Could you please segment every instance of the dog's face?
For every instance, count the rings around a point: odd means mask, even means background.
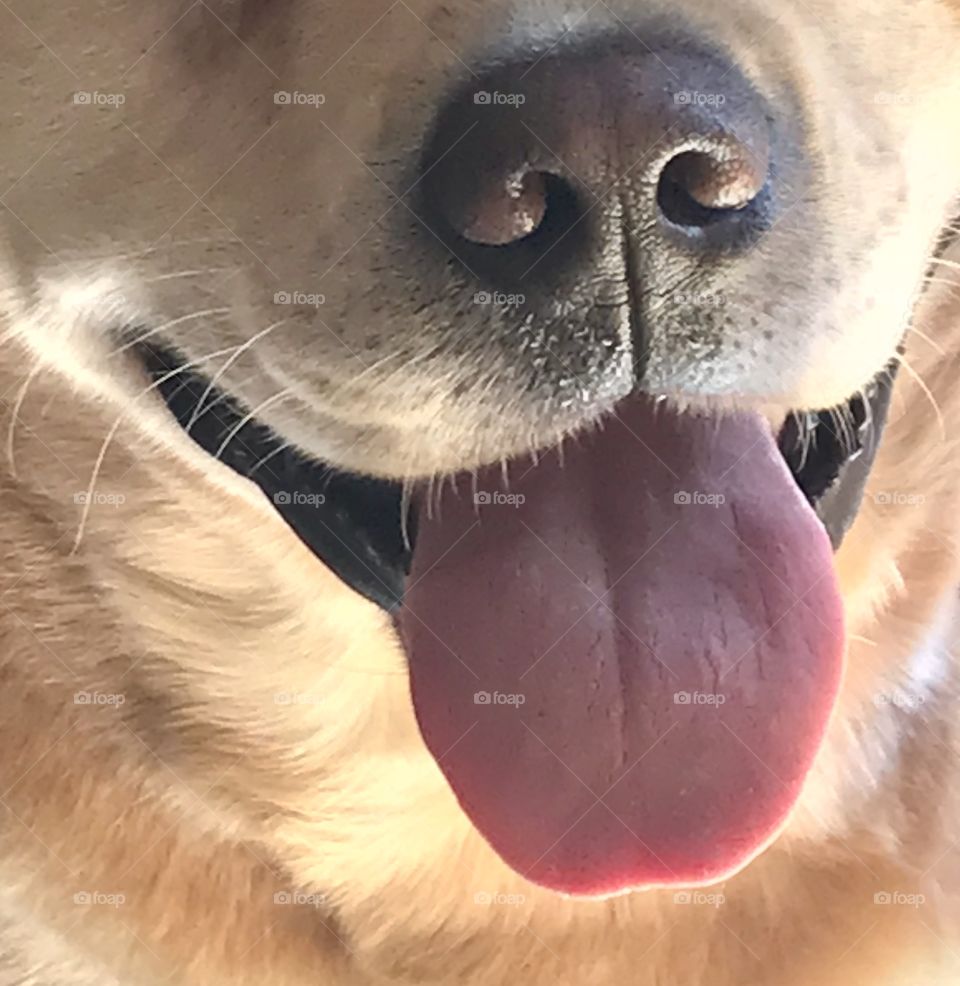
[[[240,434],[246,410],[306,456],[338,469],[409,483],[479,469],[484,496],[505,502],[486,467],[516,460],[599,423],[609,428],[566,473],[522,468],[516,495],[546,505],[540,529],[530,513],[488,523],[494,542],[460,545],[472,526],[455,501],[442,501],[445,523],[423,522],[401,633],[412,657],[442,636],[442,652],[413,660],[414,690],[425,738],[476,824],[513,867],[556,889],[594,893],[715,879],[741,866],[775,836],[817,749],[837,686],[842,634],[828,541],[807,500],[830,494],[864,441],[845,435],[820,463],[823,475],[807,475],[804,455],[787,470],[774,439],[791,416],[836,410],[838,431],[869,429],[883,413],[883,373],[909,331],[911,311],[960,189],[960,131],[947,122],[960,96],[959,14],[943,0],[849,4],[820,0],[567,3],[538,0],[443,2],[212,2],[99,8],[78,25],[41,3],[32,28],[49,48],[30,133],[10,168],[15,276],[42,313],[29,344],[84,379],[142,385],[142,365],[109,354],[147,352],[159,384],[188,368],[239,409],[224,439]],[[667,832],[691,809],[668,775],[685,748],[647,762],[639,788],[619,784],[671,730],[666,700],[743,706],[734,741],[767,752],[776,784],[750,808],[701,812],[696,834]],[[532,702],[554,758],[584,777],[592,797],[629,788],[613,814],[634,839],[617,838],[573,796],[545,811],[557,778],[548,761],[518,773],[507,799],[519,815],[491,817],[498,784],[475,760],[451,702],[469,692]],[[736,772],[733,740],[689,785],[701,806]],[[636,681],[611,671],[635,640],[657,658]],[[499,725],[483,737],[498,758],[538,741]],[[689,742],[704,756],[718,735],[689,709]],[[689,510],[723,507],[734,549]],[[590,593],[586,603],[558,584],[551,555]],[[533,589],[490,591],[497,563]],[[588,733],[613,729],[618,752],[589,753]],[[534,622],[520,674],[502,659]],[[494,641],[496,662],[468,658],[474,640]],[[836,544],[856,510],[856,487],[836,523]],[[628,817],[648,826],[642,866]],[[560,653],[546,685],[532,672],[552,652]],[[765,718],[777,694],[794,695],[792,707]],[[663,555],[661,541],[681,523],[682,539]],[[570,670],[577,654],[590,656],[583,681]],[[514,839],[525,817],[536,839]],[[763,788],[762,773],[734,783]],[[389,542],[404,556],[406,531]],[[51,53],[78,51],[74,66]],[[554,847],[574,829],[566,856]],[[588,846],[605,846],[602,866]]]
[[[77,124],[6,200],[45,246],[21,229],[28,250],[63,274],[58,257],[84,278],[91,252],[102,257],[119,244],[125,258],[96,268],[125,278],[117,320],[147,326],[195,360],[274,326],[226,370],[222,383],[283,434],[326,461],[372,473],[406,476],[467,468],[549,443],[600,415],[631,390],[641,368],[645,390],[696,403],[716,399],[786,413],[841,405],[881,369],[900,343],[927,259],[955,196],[960,137],[946,122],[957,97],[956,16],[944,2],[860,4],[768,2],[603,3],[592,7],[555,2],[431,3],[324,3],[313,0],[155,6],[135,14],[96,11],[76,29],[93,44],[109,37],[109,50],[86,51],[78,65],[42,64],[30,139],[8,168],[15,179],[47,148],[43,134]],[[521,243],[522,223],[496,247],[465,229],[472,209],[508,210],[509,180],[549,174],[550,188],[525,192],[533,211],[551,206],[535,235]],[[669,163],[698,148],[706,176],[700,200],[728,205],[729,216],[703,207],[686,222],[683,201],[665,202],[661,181]],[[37,33],[74,50],[73,25],[40,8]],[[69,156],[74,182],[67,188],[48,180]],[[496,89],[508,103],[484,105],[471,98]],[[74,92],[89,92],[93,105],[72,105]],[[125,98],[117,113],[96,99]]]

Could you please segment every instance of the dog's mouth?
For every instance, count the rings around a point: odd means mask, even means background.
[[[889,367],[841,412],[791,416],[778,435],[760,415],[683,413],[640,396],[622,403],[599,430],[541,456],[456,477],[408,521],[399,484],[339,472],[296,451],[168,349],[143,349],[145,365],[174,416],[205,450],[259,485],[299,538],[348,585],[395,615],[409,661],[413,701],[423,737],[471,821],[507,864],[535,883],[566,893],[599,896],[647,887],[700,885],[732,875],[767,846],[786,822],[821,743],[839,685],[846,641],[832,554],[856,516],[885,420],[893,373]]]

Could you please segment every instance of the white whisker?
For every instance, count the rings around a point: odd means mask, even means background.
[[[293,446],[291,442],[283,442],[264,456],[260,458],[248,472],[247,475],[251,476],[275,456],[288,449]]]
[[[79,525],[72,549],[73,553],[79,549],[87,523],[97,480],[101,471],[109,447],[119,428],[136,403],[168,380],[192,367],[231,351],[233,347],[221,350],[183,364],[154,381],[132,398],[128,405],[122,410],[108,431],[95,460],[87,490]]]
[[[14,449],[15,428],[20,416],[20,412],[23,406],[29,386],[41,370],[43,365],[39,359],[26,377],[23,385],[19,390],[16,400],[12,408],[7,437],[7,456],[12,477],[17,478]]]
[[[944,349],[928,336],[914,326],[908,326],[908,332],[916,335],[925,342],[941,356],[945,356],[947,355]],[[960,288],[960,282],[956,285]]]
[[[246,424],[255,419],[258,413],[275,403],[287,398],[291,395],[290,388],[284,388],[249,411],[230,431],[215,453],[214,457],[219,459],[226,448]]]
[[[940,408],[933,393],[919,374],[910,364],[905,355],[901,353],[899,358],[901,363],[920,388],[929,401],[935,412],[942,438],[947,440],[947,433],[944,419]]]
[[[108,354],[108,358],[112,358],[125,352],[141,344],[144,340],[167,330],[175,326],[195,319],[229,314],[232,310],[228,306],[206,309],[173,319],[151,328],[143,333],[138,337],[125,343]]]
[[[210,380],[195,407],[185,429],[188,434],[202,412],[203,407],[208,397],[214,389],[216,384],[243,353],[251,349],[256,342],[263,338],[279,326],[285,323],[286,319],[281,319],[256,333],[243,344],[239,345]]]

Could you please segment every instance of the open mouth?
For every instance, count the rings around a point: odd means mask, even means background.
[[[819,749],[839,686],[845,646],[841,603],[831,556],[857,514],[886,415],[894,369],[886,369],[839,414],[792,415],[777,436],[759,415],[680,413],[642,397],[629,399],[596,431],[540,456],[454,478],[413,523],[405,521],[399,484],[335,471],[286,447],[280,438],[168,350],[148,348],[141,355],[168,407],[201,447],[259,485],[300,539],[349,585],[395,615],[409,661],[413,702],[423,737],[472,823],[507,864],[531,881],[567,894],[603,896],[633,889],[707,884],[735,873],[767,846],[784,826]]]

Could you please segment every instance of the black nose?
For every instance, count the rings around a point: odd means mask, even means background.
[[[433,215],[452,247],[476,275],[516,281],[522,274],[529,291],[563,267],[564,279],[552,287],[584,283],[613,269],[615,255],[640,251],[645,266],[668,263],[670,254],[678,250],[706,257],[749,247],[772,219],[770,114],[766,103],[739,71],[721,56],[679,46],[652,49],[603,42],[501,64],[462,92],[441,113],[425,158],[423,184]]]

